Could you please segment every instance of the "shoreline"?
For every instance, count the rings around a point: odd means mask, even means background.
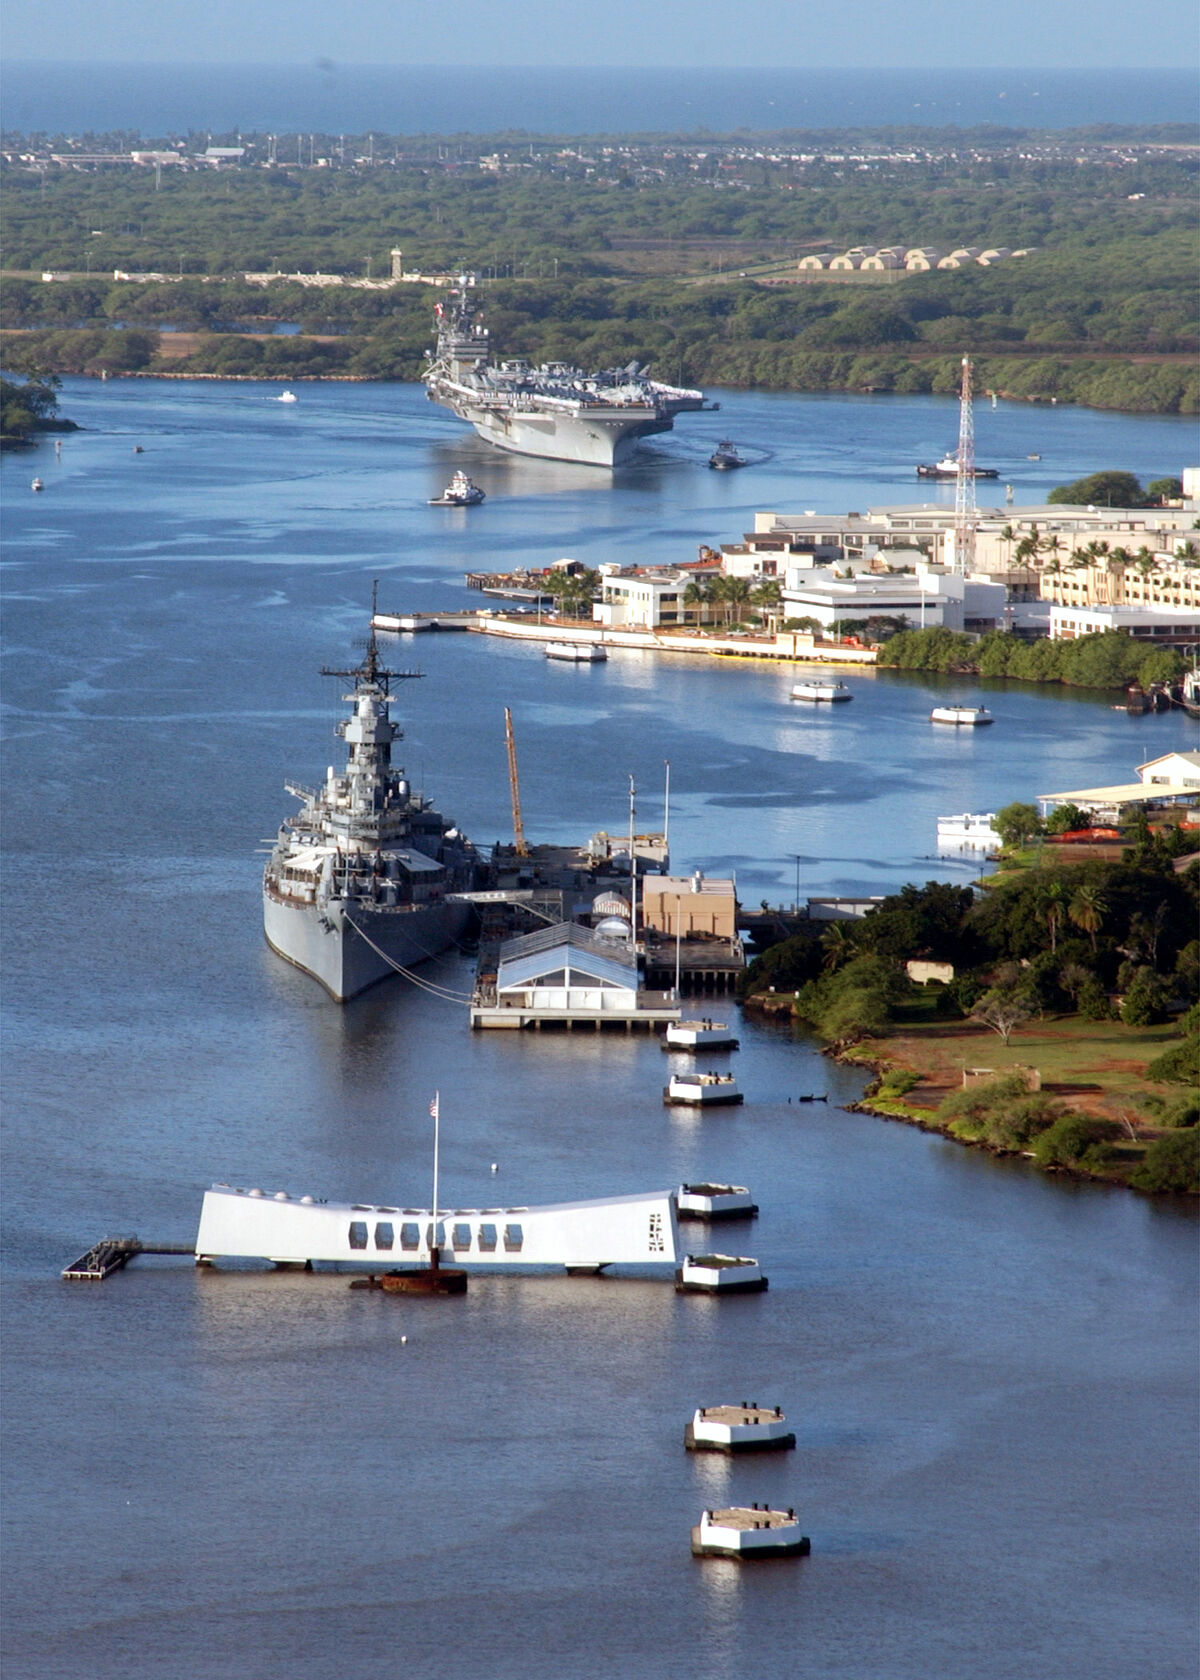
[[[997,1066],[984,1070],[998,1077],[1029,1064],[1017,1061],[1010,1051],[1037,1057],[1037,1033],[1028,1032],[1001,1049],[994,1034],[967,1021],[945,1022],[943,1030],[913,1032],[899,1022],[891,1039],[865,1038],[852,1045],[821,1044],[821,1053],[843,1066],[858,1068],[872,1075],[857,1101],[843,1105],[848,1111],[899,1122],[994,1157],[1026,1161],[1041,1174],[1134,1191],[1142,1195],[1195,1193],[1147,1191],[1130,1182],[1129,1176],[1141,1163],[1141,1148],[1171,1132],[1141,1115],[1132,1121],[1126,1112],[1133,1105],[1130,1094],[1112,1098],[1102,1086],[1061,1079],[1039,1080],[1037,1088],[1060,1105],[1064,1113],[1101,1121],[1111,1121],[1107,1106],[1114,1103],[1128,1129],[1131,1159],[1102,1171],[1076,1162],[1039,1162],[1033,1150],[1003,1146],[954,1129],[955,1122],[940,1120],[936,1110],[942,1099],[960,1086],[946,1084],[938,1061],[948,1045],[960,1051],[964,1042],[981,1044]],[[791,997],[752,994],[741,1003],[744,1010],[771,1020],[796,1023]],[[931,1107],[905,1096],[886,1096],[870,1089],[893,1071],[910,1071],[918,1080],[911,1093],[939,1094]],[[1079,1045],[1078,1072],[1087,1072],[1100,1054],[1098,1023],[1087,1023],[1087,1031],[1069,1034],[1068,1042]],[[1143,1069],[1134,1082],[1154,1085]],[[1068,1018],[1054,1018],[1043,1024],[1048,1027]]]

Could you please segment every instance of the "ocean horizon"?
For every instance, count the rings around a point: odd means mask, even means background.
[[[1004,128],[1062,130],[1099,125],[1195,123],[1195,82],[1190,68],[1124,69],[673,69],[339,65],[324,60],[308,64],[84,64],[61,61],[8,61],[0,66],[0,92],[6,132],[75,135],[121,132],[153,138],[201,133],[304,132],[335,134],[574,136],[608,134],[698,135],[866,127]]]

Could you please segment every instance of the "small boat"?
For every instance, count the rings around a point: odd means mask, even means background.
[[[748,1188],[744,1186],[712,1182],[682,1183],[676,1191],[677,1217],[681,1220],[706,1221],[755,1217],[759,1210]]]
[[[296,403],[298,400],[296,396],[292,391],[285,389],[275,400],[281,403],[290,404]]]
[[[818,702],[843,702],[852,700],[853,694],[846,684],[840,681],[826,681],[813,680],[794,684],[791,689],[791,699]]]
[[[994,718],[985,708],[977,706],[938,706],[931,711],[930,720],[934,722],[962,726],[979,726],[993,723]]]
[[[712,1556],[748,1561],[786,1556],[808,1556],[811,1550],[811,1540],[800,1533],[800,1525],[793,1509],[776,1509],[755,1504],[748,1507],[729,1507],[704,1510],[700,1523],[691,1529],[691,1552],[696,1557]]]
[[[31,483],[31,490],[35,492],[40,492],[44,490],[44,481],[39,477],[35,477]]]
[[[138,445],[134,445],[132,451],[135,455],[144,453],[143,446]]]
[[[736,1050],[740,1043],[728,1024],[706,1018],[699,1020],[680,1021],[667,1024],[662,1046],[666,1050],[681,1051],[710,1050]]]
[[[1026,459],[1032,461],[1040,461],[1042,457],[1041,457],[1040,453],[1033,453],[1027,455]]]
[[[943,480],[956,480],[959,474],[959,464],[956,455],[948,453],[936,464],[919,464],[916,470],[918,477]],[[989,469],[976,466],[969,475],[976,479],[996,479],[1000,476],[998,469]]]
[[[676,1291],[682,1293],[700,1292],[724,1294],[758,1292],[768,1289],[768,1282],[757,1260],[752,1257],[711,1253],[696,1255],[685,1255],[676,1274]]]
[[[731,1074],[705,1073],[689,1073],[672,1076],[663,1093],[663,1102],[669,1106],[725,1106],[742,1103],[744,1098]]]
[[[995,813],[980,814],[964,813],[937,818],[937,837],[939,845],[945,844],[968,847],[990,848],[999,842],[993,825]]]
[[[684,1430],[684,1444],[688,1451],[715,1451],[729,1453],[756,1451],[787,1450],[795,1447],[797,1437],[789,1430],[781,1408],[763,1408],[754,1403],[743,1402],[739,1405],[724,1405],[697,1408]]]
[[[467,474],[460,470],[456,471],[440,498],[431,498],[429,505],[462,507],[477,505],[485,499],[485,492],[473,482]]]
[[[596,663],[605,662],[608,656],[606,648],[598,642],[584,642],[580,643],[552,641],[545,645],[545,657],[552,659],[575,663]]]
[[[710,456],[707,463],[709,468],[717,470],[731,470],[743,467],[749,464],[730,440],[722,440]]]

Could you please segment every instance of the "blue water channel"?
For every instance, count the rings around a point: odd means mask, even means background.
[[[666,1056],[644,1038],[469,1034],[461,1008],[396,984],[340,1008],[262,945],[257,851],[291,805],[283,779],[312,784],[338,754],[339,686],[317,668],[352,661],[375,577],[383,604],[416,611],[480,604],[463,573],[559,559],[670,562],[750,530],[756,509],[837,511],[921,499],[913,467],[953,441],[956,405],[936,399],[723,395],[720,415],[691,417],[618,476],[495,455],[413,386],[300,385],[295,406],[257,383],[68,380],[62,405],[86,430],[0,462],[6,524],[4,1125],[7,1678],[374,1676],[450,1665],[466,1680],[819,1675],[857,1680],[1193,1673],[1194,1220],[1188,1207],[1055,1180],[844,1109],[861,1083],[786,1031],[742,1022],[744,1109],[694,1119],[660,1105]],[[408,771],[482,844],[510,835],[502,708],[515,717],[525,823],[533,839],[567,840],[626,825],[628,775],[637,779],[639,826],[659,827],[669,759],[673,863],[736,874],[743,902],[971,878],[971,865],[934,855],[936,816],[1129,777],[1143,760],[1196,741],[1185,719],[1125,717],[1103,695],[856,673],[854,703],[828,715],[788,703],[793,670],[619,652],[595,669],[553,665],[514,642],[444,634],[388,642],[394,662],[426,673],[400,691]],[[184,1261],[141,1261],[101,1287],[61,1284],[58,1269],[104,1233],[187,1242],[213,1179],[353,1200],[426,1201],[432,1090],[442,1091],[444,1196],[459,1204],[530,1203],[660,1188],[707,1174],[752,1185],[763,1215],[727,1240],[764,1261],[769,1293],[723,1304],[680,1297],[656,1279],[477,1278],[464,1302],[400,1302],[349,1291],[344,1277],[193,1271]],[[978,456],[1014,479],[1018,503],[1101,465],[1176,474],[1192,454],[1186,422],[1004,405],[978,414]],[[807,1562],[752,1572],[689,1558],[688,1526],[725,1497],[796,1505],[814,1542]],[[681,1433],[694,1405],[747,1397],[784,1405],[800,1442],[788,1459],[716,1464],[684,1454]],[[939,732],[927,720],[936,700],[980,697],[997,716],[986,732]],[[427,507],[459,465],[489,492],[473,511]],[[752,470],[721,476],[702,464],[722,435],[756,456]],[[454,951],[429,969],[451,991],[469,990],[470,956]]]

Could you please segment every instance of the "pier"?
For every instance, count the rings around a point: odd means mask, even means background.
[[[60,1273],[63,1280],[101,1282],[126,1266],[131,1259],[140,1254],[186,1255],[195,1258],[195,1247],[190,1244],[143,1243],[136,1235],[101,1239]]]

